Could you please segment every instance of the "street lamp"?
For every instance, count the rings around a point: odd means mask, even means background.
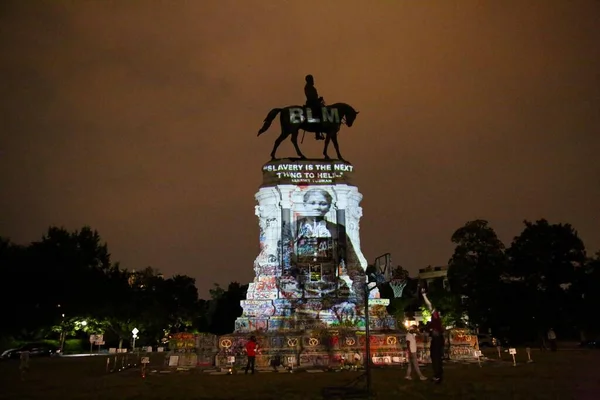
[[[136,340],[138,336],[137,335],[139,332],[140,331],[136,328],[135,328],[130,332],[134,335],[133,336],[132,350],[135,351],[135,340]]]

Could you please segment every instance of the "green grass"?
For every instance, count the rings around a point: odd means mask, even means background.
[[[359,376],[360,372],[295,373],[291,374],[259,373],[255,375],[210,375],[196,371],[165,374],[150,373],[143,379],[138,368],[132,368],[121,372],[105,373],[106,357],[95,357],[40,359],[31,359],[30,370],[22,382],[19,370],[19,361],[0,362],[0,399],[59,399],[63,400],[78,399],[175,399],[179,400],[190,399],[264,399],[319,399],[322,387],[343,385]],[[399,368],[373,369],[373,387],[377,399],[541,399],[593,399],[600,398],[598,367],[600,360],[600,351],[560,351],[556,353],[533,351],[534,363],[527,364],[525,352],[519,349],[516,368],[511,365],[508,354],[503,355],[505,361],[484,363],[481,369],[477,364],[465,365],[445,363],[445,380],[441,385],[425,382],[404,380],[404,371]],[[153,354],[150,370],[162,364],[163,355]],[[424,374],[431,376],[431,368],[425,367]],[[493,359],[498,356],[492,352]]]

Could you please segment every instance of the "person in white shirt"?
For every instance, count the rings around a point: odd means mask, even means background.
[[[408,357],[408,366],[407,373],[405,378],[408,380],[412,380],[412,368],[413,366],[420,380],[427,380],[427,378],[421,373],[418,362],[417,357],[417,352],[416,335],[417,331],[415,326],[413,324],[409,330],[406,335],[407,351]]]

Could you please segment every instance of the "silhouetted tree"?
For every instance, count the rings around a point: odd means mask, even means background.
[[[448,299],[451,303],[462,304],[463,311],[468,315],[469,323],[482,327],[491,327],[499,317],[500,307],[498,303],[502,299],[500,291],[502,274],[506,271],[506,258],[503,244],[498,238],[495,232],[485,220],[468,221],[464,226],[455,231],[450,240],[457,245],[449,262],[448,273],[448,279],[454,299]]]
[[[209,332],[215,334],[220,335],[233,332],[235,325],[235,320],[242,315],[242,308],[240,304],[241,299],[245,301],[248,285],[241,285],[237,282],[231,282],[225,292],[217,284],[211,293],[214,297],[211,301],[209,316]]]
[[[594,339],[600,332],[600,320],[595,316],[600,308],[600,252],[597,252],[595,256],[587,259],[584,267],[575,269],[575,277],[573,285],[569,288],[575,319],[574,325],[579,329],[580,337],[582,341]]]
[[[522,286],[519,290],[522,296],[519,312],[523,312],[540,335],[545,333],[550,327],[557,329],[565,334],[569,334],[572,317],[576,312],[570,299],[573,293],[569,293],[569,289],[575,281],[576,271],[584,265],[586,258],[584,245],[574,229],[568,224],[549,224],[547,220],[543,219],[534,223],[525,221],[525,228],[519,236],[515,237],[507,253],[509,257],[511,279],[517,284]]]

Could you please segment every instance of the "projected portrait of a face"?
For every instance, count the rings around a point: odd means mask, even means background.
[[[294,248],[296,268],[298,275],[298,280],[303,291],[303,296],[309,298],[315,298],[327,296],[333,294],[337,288],[336,281],[336,253],[338,238],[338,229],[337,224],[328,221],[326,217],[332,207],[333,200],[330,193],[322,189],[310,189],[304,194],[302,207],[296,215]]]
[[[320,299],[327,298],[336,304],[334,308],[343,303],[356,293],[361,281],[360,268],[350,240],[347,236],[343,221],[339,221],[332,194],[323,188],[311,188],[296,196],[292,222],[289,233],[292,254],[289,273],[285,274],[279,281],[279,288],[284,297],[290,299]],[[295,308],[297,312],[305,312],[301,305],[297,304]]]
[[[306,192],[304,196],[304,208],[305,214],[299,217],[296,224],[296,252],[297,262],[301,263],[334,262],[334,255],[335,240],[337,237],[337,230],[336,225],[327,221],[325,217],[332,205],[332,197],[327,191],[319,189],[313,189]]]

